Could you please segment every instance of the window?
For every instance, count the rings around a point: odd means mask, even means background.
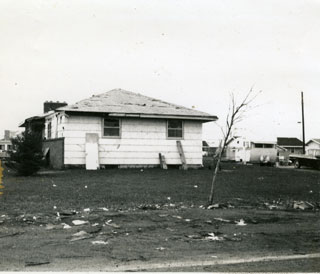
[[[103,136],[108,137],[120,137],[120,123],[119,119],[113,119],[105,118],[104,121]]]
[[[264,144],[264,148],[273,148],[274,147],[273,144]]]
[[[256,143],[255,146],[255,148],[263,148],[263,144],[260,144]]]
[[[7,150],[11,150],[12,149],[12,145],[7,145]]]
[[[50,139],[51,137],[51,122],[48,123],[47,134],[47,138]]]
[[[183,138],[183,122],[179,120],[168,120],[167,126],[168,128],[167,132],[168,136],[168,138]]]

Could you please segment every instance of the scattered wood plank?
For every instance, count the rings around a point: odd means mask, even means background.
[[[182,141],[176,141],[178,149],[178,150],[182,164],[182,168],[183,170],[187,170],[188,168],[186,161],[185,155],[183,149],[181,142]]]
[[[161,169],[168,169],[167,165],[165,161],[165,156],[160,153],[159,152],[160,165]]]

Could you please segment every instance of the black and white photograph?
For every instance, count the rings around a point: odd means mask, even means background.
[[[320,266],[320,0],[13,0],[0,0],[0,272],[255,272],[319,272]]]

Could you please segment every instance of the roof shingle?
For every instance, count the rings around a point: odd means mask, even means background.
[[[140,94],[119,89],[115,89],[98,95],[95,95],[90,98],[83,100],[71,105],[59,108],[58,110],[77,112],[90,112],[109,113],[132,114],[164,115],[182,116],[186,116],[200,118],[204,118],[207,120],[217,120],[217,116],[211,115],[207,113],[173,104],[149,97]]]

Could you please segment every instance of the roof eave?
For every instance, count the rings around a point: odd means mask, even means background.
[[[73,112],[76,113],[91,113],[104,114],[111,117],[116,117],[137,118],[146,118],[167,119],[173,119],[194,120],[199,120],[205,122],[209,122],[218,120],[217,116],[210,115],[204,116],[206,115],[200,116],[202,115],[181,115],[161,114],[156,114],[136,113],[119,113],[113,112],[115,113],[101,112],[90,111],[72,110],[63,110],[67,113]]]

